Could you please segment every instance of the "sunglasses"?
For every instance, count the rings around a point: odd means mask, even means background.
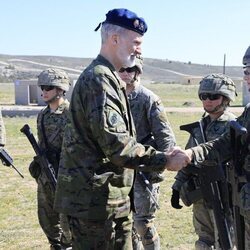
[[[249,69],[245,69],[244,71],[244,75],[246,75],[246,76],[250,75],[250,70]]]
[[[126,70],[127,73],[131,73],[136,71],[136,67],[133,67],[129,68],[122,68],[118,71],[121,73],[124,73]]]
[[[206,99],[213,100],[217,100],[222,96],[218,94],[214,94],[204,93],[199,95],[200,100],[208,100]]]
[[[41,90],[44,91],[42,90],[49,91],[50,91],[54,89],[56,87],[52,86],[41,85]]]

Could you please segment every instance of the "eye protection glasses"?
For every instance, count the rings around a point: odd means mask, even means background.
[[[243,71],[245,76],[249,76],[250,74],[250,69],[246,69]]]
[[[203,101],[208,99],[211,100],[217,100],[222,96],[218,94],[214,94],[204,93],[199,95],[200,100],[204,100]]]
[[[44,91],[42,90],[49,91],[50,91],[54,89],[56,87],[53,86],[41,85],[41,90]]]
[[[136,71],[136,68],[134,67],[130,67],[132,68],[121,68],[119,71],[120,73],[124,73],[126,70],[127,73],[131,73]]]

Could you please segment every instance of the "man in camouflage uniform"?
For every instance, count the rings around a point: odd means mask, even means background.
[[[64,97],[65,92],[69,90],[70,80],[65,71],[53,68],[48,68],[40,73],[38,77],[38,86],[41,87],[43,100],[48,104],[38,115],[37,122],[38,144],[42,151],[46,156],[48,160],[52,165],[57,177],[59,162],[61,151],[64,129],[68,121],[69,111],[68,113],[69,103]],[[41,168],[39,162],[39,155],[31,162],[29,169],[32,176],[36,179],[38,186],[37,192],[38,206],[38,216],[39,222],[50,243],[51,249],[64,249],[71,244],[70,233],[69,228],[63,232],[60,223],[60,219],[63,225],[67,225],[67,217],[62,215],[53,210],[55,190],[52,189],[50,182]]]
[[[72,243],[73,249],[132,249],[131,233],[130,202],[129,196],[133,184],[134,174],[134,168],[147,171],[177,170],[187,163],[185,157],[170,157],[168,153],[156,151],[154,148],[137,143],[133,123],[125,90],[125,84],[120,78],[117,71],[124,67],[130,67],[134,65],[135,57],[141,53],[142,38],[147,29],[146,21],[127,9],[112,9],[106,15],[106,20],[99,25],[96,30],[101,26],[102,41],[100,54],[84,71],[79,78],[74,88],[70,106],[70,123],[66,126],[64,138],[62,159],[59,170],[55,202],[55,209],[71,216],[70,223],[73,241]],[[181,163],[178,158],[182,158]]]
[[[247,128],[248,133],[247,136],[242,136],[238,142],[238,147],[236,148],[234,147],[235,143],[235,138],[233,135],[232,130],[227,132],[220,137],[212,141],[193,148],[182,151],[177,150],[173,152],[175,153],[180,152],[184,153],[185,152],[188,157],[199,163],[201,163],[207,160],[218,160],[218,154],[221,161],[227,161],[233,158],[233,156],[239,157],[238,162],[232,167],[236,170],[240,166],[239,172],[235,171],[236,176],[235,174],[234,178],[239,180],[236,189],[238,198],[232,201],[236,202],[233,206],[237,205],[240,209],[240,214],[243,218],[243,221],[240,225],[243,232],[242,235],[237,235],[236,240],[236,245],[238,249],[250,249],[250,180],[250,171],[249,167],[250,165],[249,161],[250,157],[249,147],[250,139],[249,135],[250,131],[250,104],[248,103],[245,108],[241,116],[237,117],[237,122],[244,127]],[[250,46],[246,52],[243,58],[244,72],[244,78],[250,90]],[[239,242],[245,244],[239,248]],[[240,240],[243,235],[244,237],[243,241]],[[236,234],[238,229],[234,228]],[[234,221],[236,216],[234,212]]]
[[[201,80],[198,92],[198,96],[202,102],[205,112],[198,124],[201,125],[194,128],[186,146],[186,148],[194,147],[201,143],[215,139],[224,133],[229,127],[228,121],[235,120],[236,117],[230,112],[226,110],[230,102],[235,100],[236,91],[234,82],[229,78],[221,74],[209,74]],[[212,245],[216,249],[221,249],[218,240],[218,233],[214,218],[213,212],[209,204],[203,199],[199,199],[193,203],[193,223],[198,239],[195,243],[195,249],[199,250],[212,249]],[[182,208],[179,204],[179,195],[180,191],[186,193],[190,192],[190,187],[183,184],[188,183],[197,183],[197,176],[187,172],[185,169],[179,171],[175,178],[176,180],[172,187],[173,191],[171,202],[173,207],[178,209]]]
[[[160,98],[151,91],[140,84],[140,75],[142,74],[143,66],[142,58],[137,57],[136,62],[134,67],[126,68],[122,68],[119,72],[121,79],[124,80],[127,86],[126,89],[133,118],[136,130],[136,135],[137,141],[143,144],[152,146],[156,149],[164,152],[169,150],[175,146],[175,138],[167,118],[164,107],[161,102]],[[141,242],[144,249],[151,250],[160,249],[160,239],[154,224],[155,214],[157,208],[157,204],[159,197],[159,182],[163,180],[163,176],[159,173],[153,172],[150,173],[143,172],[137,173],[134,185],[134,197],[135,213],[133,213],[133,230],[132,235],[133,245],[133,249],[137,250],[141,249]],[[151,182],[146,186],[142,177],[141,173]],[[147,186],[151,192],[151,195],[146,189]]]
[[[6,143],[6,133],[4,124],[1,110],[0,108],[0,147],[4,147]]]

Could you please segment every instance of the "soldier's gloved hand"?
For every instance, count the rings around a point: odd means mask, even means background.
[[[179,202],[180,198],[180,196],[179,191],[178,191],[174,189],[172,189],[171,204],[173,208],[177,209],[181,209],[182,207]]]
[[[41,168],[39,163],[40,159],[40,157],[39,156],[35,156],[29,166],[29,171],[32,177],[36,179],[38,179],[39,175],[40,177],[41,172]]]

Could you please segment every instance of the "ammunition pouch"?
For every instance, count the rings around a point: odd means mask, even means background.
[[[202,199],[202,195],[200,187],[196,184],[195,180],[197,177],[193,176],[195,177],[190,178],[185,182],[183,184],[180,191],[180,197],[182,201],[185,206],[189,206],[201,199]]]

